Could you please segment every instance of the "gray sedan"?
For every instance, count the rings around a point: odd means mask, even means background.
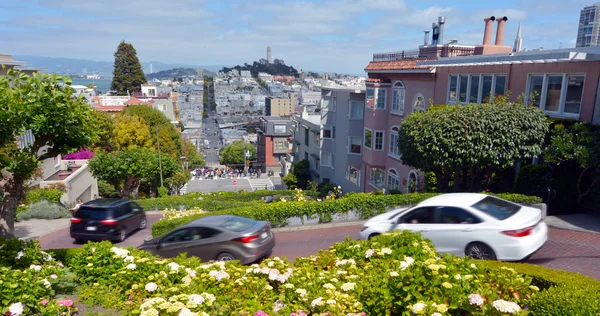
[[[189,256],[197,256],[203,261],[209,261],[214,260],[221,261],[238,260],[243,264],[251,263],[269,255],[275,244],[275,239],[268,223],[236,216],[218,215],[220,216],[207,216],[179,227],[159,237],[144,242],[139,248],[162,257],[173,257],[185,252]]]

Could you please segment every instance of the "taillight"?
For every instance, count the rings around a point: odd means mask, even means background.
[[[119,222],[117,220],[113,219],[110,219],[106,220],[102,220],[101,223],[105,225],[115,225]]]
[[[71,223],[76,224],[82,222],[82,219],[74,217],[73,216],[70,220]]]
[[[501,233],[512,237],[524,237],[530,235],[531,235],[532,232],[534,228],[532,225],[532,227],[522,228],[524,229],[513,230],[501,231]]]
[[[259,238],[258,234],[253,236],[242,237],[234,239],[234,241],[245,243],[248,243],[254,240]]]

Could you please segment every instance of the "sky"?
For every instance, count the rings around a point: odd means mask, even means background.
[[[141,61],[156,61],[197,65],[234,65],[266,58],[266,47],[271,45],[273,58],[283,59],[287,64],[306,71],[333,72],[355,74],[364,73],[364,68],[376,53],[417,49],[423,42],[424,33],[439,16],[446,16],[444,40],[457,39],[460,44],[481,44],[484,30],[483,18],[490,16],[507,16],[505,44],[512,46],[519,22],[522,22],[523,47],[527,49],[544,48],[574,47],[580,10],[594,1],[568,0],[507,0],[503,1],[441,0],[406,1],[402,0],[221,0],[0,0],[0,53],[111,61],[119,42],[124,40],[133,44]]]

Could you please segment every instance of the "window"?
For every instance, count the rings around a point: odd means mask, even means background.
[[[479,91],[479,83],[480,77],[481,76],[477,75],[475,76],[471,76],[471,81],[469,97],[469,103],[478,103],[479,97],[478,99]]]
[[[275,142],[275,149],[286,149],[286,145],[284,141],[279,141]]]
[[[356,101],[351,101],[350,104],[350,119],[355,120],[361,120],[363,119],[364,109],[364,102]]]
[[[282,124],[275,124],[274,127],[274,133],[277,134],[285,134],[286,132],[286,125]]]
[[[372,131],[368,129],[365,129],[364,136],[364,147],[370,149],[372,149]]]
[[[398,149],[399,132],[399,128],[395,126],[390,130],[390,139],[389,150],[388,154],[393,157],[396,158],[400,158],[399,147]]]
[[[347,166],[346,173],[346,179],[348,180],[359,187],[360,187],[360,168],[359,168],[352,166]]]
[[[483,77],[482,88],[482,92],[481,103],[489,103],[491,100],[490,95],[492,86],[493,76],[491,75],[484,75]]]
[[[424,96],[420,93],[416,95],[414,100],[413,103],[413,112],[416,111],[425,111],[425,100]]]
[[[375,89],[373,88],[367,88],[366,91],[366,105],[369,107],[373,108],[375,104]]]
[[[495,77],[494,90],[494,96],[500,96],[505,94],[506,88],[506,76],[504,75],[496,75]]]
[[[181,229],[172,233],[161,240],[160,243],[163,244],[179,242],[190,241],[192,236],[191,228],[187,228],[185,229]]]
[[[337,108],[337,101],[336,97],[333,97],[333,100],[331,108],[328,110],[335,112]]]
[[[401,217],[399,220],[400,223],[417,224],[429,224],[433,223],[434,219],[434,215],[435,209],[434,207],[422,207],[411,211],[407,214]]]
[[[376,188],[377,189],[382,189],[384,184],[385,171],[382,170],[377,168],[371,168],[370,177],[370,185]]]
[[[362,147],[362,138],[360,137],[351,137],[353,136],[349,137],[349,153],[355,154],[359,154],[363,151],[361,149]]]
[[[318,132],[314,132],[313,130],[314,137],[314,141],[315,145],[319,146],[317,145],[319,145],[320,136]]]
[[[469,212],[463,209],[455,207],[439,207],[438,210],[439,214],[439,218],[438,223],[443,224],[475,224],[482,222],[478,218]]]
[[[307,152],[305,152],[304,155],[304,160],[309,161],[309,156]]]
[[[219,227],[235,232],[242,232],[246,230],[251,227],[255,226],[258,222],[254,220],[241,217],[234,216],[222,223]]]
[[[468,82],[469,76],[463,75],[459,76],[460,80],[459,81],[459,102],[463,103],[467,102],[467,92]]]
[[[304,142],[306,146],[309,146],[309,129],[306,127],[304,127]]]
[[[507,219],[516,213],[520,210],[521,206],[505,200],[490,196],[488,196],[483,199],[472,206],[474,208],[489,215],[501,220]]]
[[[323,112],[327,112],[331,109],[329,109],[330,102],[328,98],[324,98],[322,101],[322,106]]]
[[[375,131],[375,141],[374,150],[379,151],[383,151],[384,145],[384,131]]]
[[[388,189],[391,190],[399,190],[400,186],[400,181],[399,177],[394,169],[392,169],[388,171],[387,186]]]
[[[377,98],[376,109],[386,109],[386,89],[379,88],[377,91]]]
[[[394,85],[393,89],[391,113],[400,114],[402,115],[404,113],[405,95],[405,89],[402,83],[397,81]]]
[[[456,102],[457,92],[457,86],[458,76],[456,75],[451,75],[449,79],[449,91],[448,98],[449,102]]]
[[[328,139],[332,138],[332,131],[331,127],[323,127],[322,134],[323,134],[322,137],[325,138],[330,138]]]
[[[573,74],[535,74],[528,77],[527,98],[526,103],[538,106],[545,111],[550,112],[559,116],[578,118],[582,101],[585,76]]]
[[[322,152],[321,155],[321,166],[330,167],[332,167],[333,154],[326,152]]]

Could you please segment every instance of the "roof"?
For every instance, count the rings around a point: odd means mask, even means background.
[[[394,71],[417,72],[431,72],[432,69],[428,66],[423,66],[416,64],[419,62],[433,61],[436,59],[397,59],[399,60],[387,61],[371,61],[364,70],[368,72],[379,71]]]
[[[96,105],[96,110],[108,112],[118,112],[123,110],[126,106],[110,106]]]
[[[134,97],[133,97],[124,103],[126,105],[146,105],[149,103],[140,100]]]
[[[118,199],[104,198],[103,199],[99,199],[90,201],[83,204],[84,206],[101,207],[110,207],[120,205],[124,203],[129,202],[129,200]]]
[[[188,226],[205,225],[212,225],[217,226],[223,223],[227,220],[231,218],[237,216],[225,215],[218,215],[214,216],[206,216],[191,222],[185,225],[187,227]]]
[[[365,93],[366,89],[365,85],[362,85],[358,86],[317,86],[323,90],[330,90],[343,91],[353,93]]]
[[[422,206],[445,206],[466,207],[470,206],[478,202],[488,196],[480,193],[449,193],[440,195],[427,199],[417,205]]]

